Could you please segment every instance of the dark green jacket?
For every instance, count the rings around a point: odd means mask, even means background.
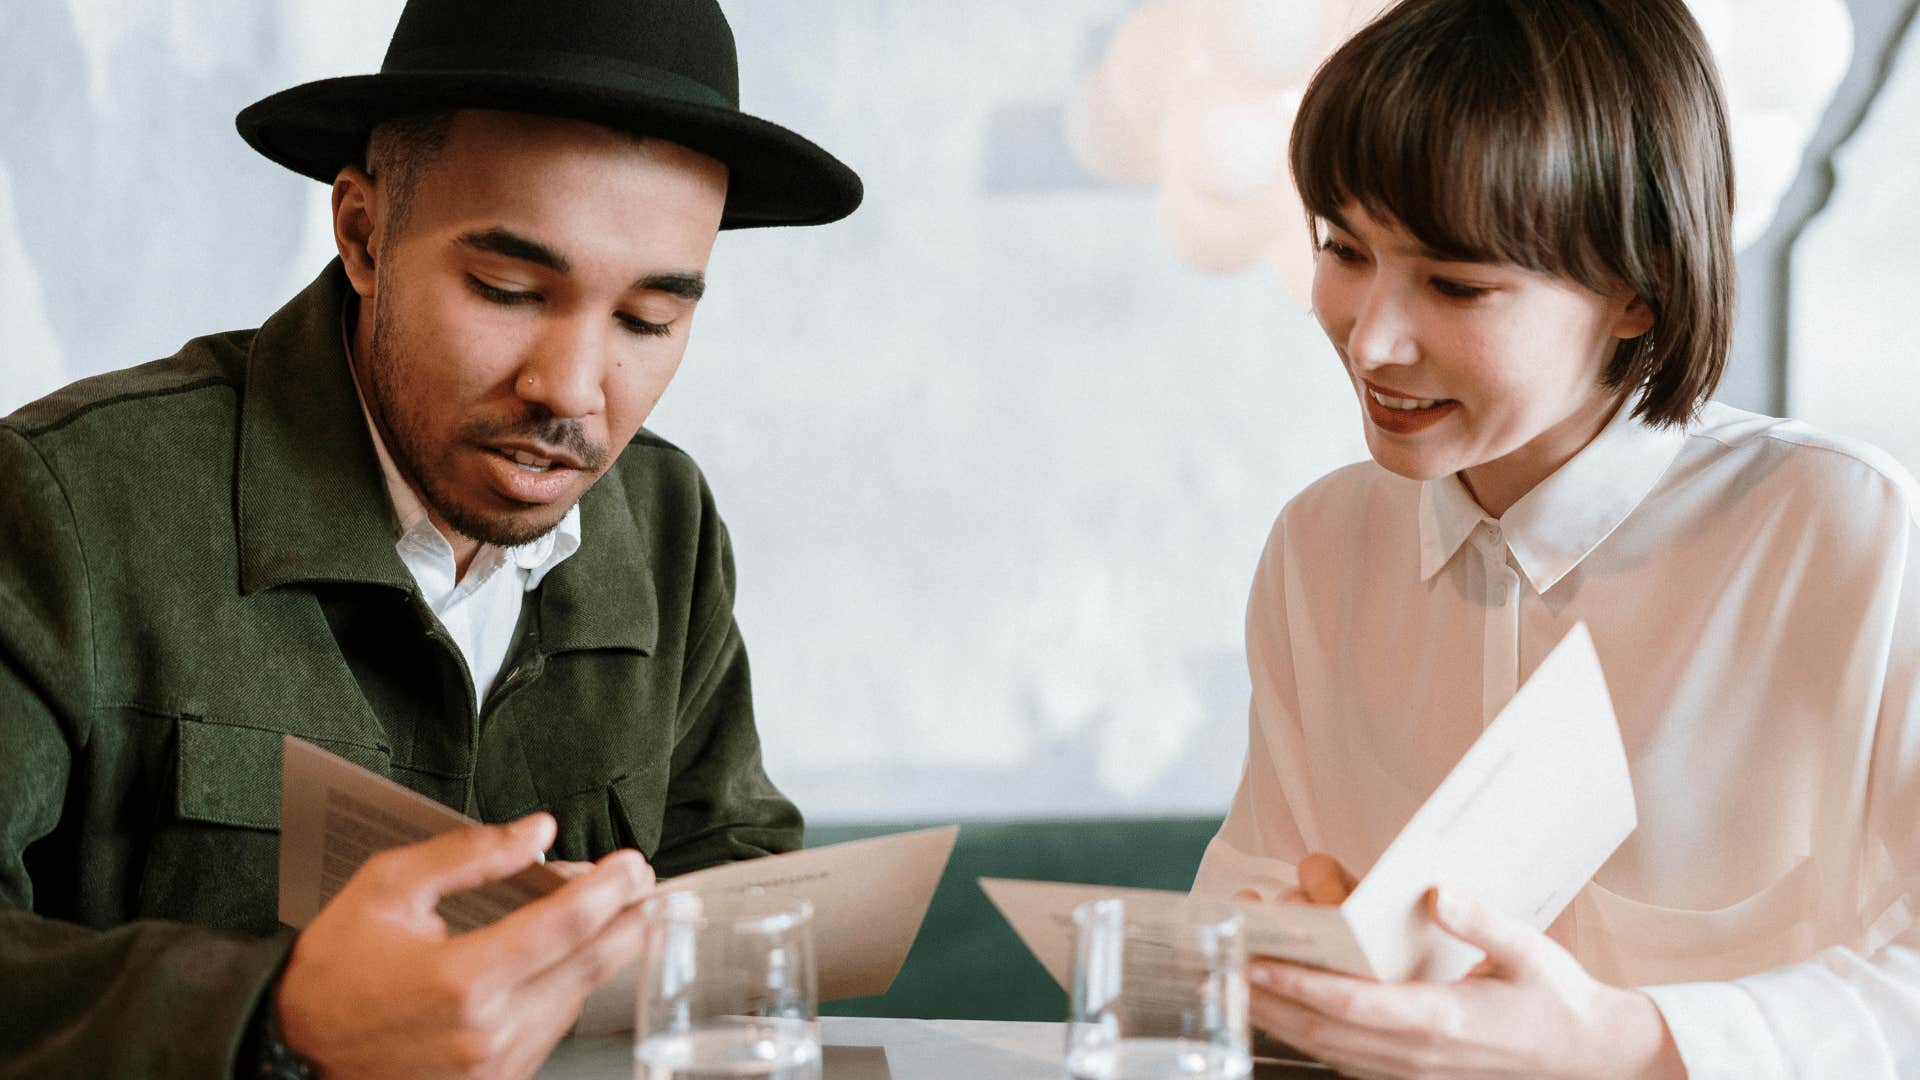
[[[340,325],[347,285],[337,264],[259,329],[196,339],[170,359],[80,382],[0,420],[0,1075],[219,1077],[230,1072],[250,1015],[291,942],[276,920],[280,733],[294,733],[487,822],[545,809],[558,817],[557,858],[583,860],[634,845],[666,876],[798,846],[801,818],[764,775],[751,710],[747,660],[732,614],[733,567],[727,534],[695,463],[644,430],[581,502],[583,545],[529,596],[520,636],[487,701],[476,711],[464,662],[395,553],[396,524],[345,361]]]

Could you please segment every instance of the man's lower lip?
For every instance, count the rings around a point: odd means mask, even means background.
[[[486,450],[482,452],[492,485],[498,494],[512,501],[530,504],[549,503],[565,495],[571,487],[576,470],[557,464],[544,471],[534,471],[523,468],[512,459],[496,451]]]
[[[1371,393],[1363,389],[1362,395],[1369,418],[1374,425],[1387,432],[1402,435],[1415,433],[1437,423],[1457,409],[1458,402],[1450,401],[1424,409],[1416,410],[1401,410],[1391,409],[1375,400]]]

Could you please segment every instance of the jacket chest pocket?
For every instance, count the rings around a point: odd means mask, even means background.
[[[659,785],[652,776],[630,774],[554,800],[549,807],[560,825],[554,851],[561,859],[591,861],[619,848],[634,847],[651,860],[659,844],[661,826]]]
[[[282,739],[280,732],[183,716],[175,724],[171,806],[161,805],[161,820],[154,822],[140,883],[140,915],[256,932],[267,932],[278,926],[277,908]],[[328,749],[379,770],[385,765],[384,755],[367,748],[328,745]]]

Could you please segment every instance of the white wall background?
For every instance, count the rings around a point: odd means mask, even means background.
[[[1264,270],[1217,278],[1179,267],[1158,234],[1151,193],[1098,186],[1071,166],[1056,126],[1058,112],[1128,0],[911,4],[890,0],[730,0],[747,107],[816,137],[863,173],[868,205],[836,227],[723,235],[685,368],[650,424],[704,463],[734,534],[741,572],[740,618],[751,649],[771,772],[817,820],[1221,812],[1231,794],[1245,740],[1241,613],[1253,562],[1274,513],[1307,480],[1364,454],[1356,412],[1325,340]],[[0,11],[0,411],[82,375],[166,355],[192,335],[259,323],[328,259],[324,189],[255,157],[232,131],[232,113],[256,98],[304,79],[377,68],[399,0],[148,0],[10,0]],[[1883,408],[1916,389],[1914,333],[1890,314],[1920,286],[1920,263],[1910,242],[1871,267],[1886,288],[1879,377],[1901,380],[1867,399]],[[1913,223],[1910,151],[1887,150],[1848,169],[1834,211]],[[1856,322],[1874,298],[1840,284],[1808,297]],[[1920,100],[1878,127],[1911,140]],[[1821,265],[1842,284],[1870,271],[1843,256]],[[1821,356],[1847,336],[1829,321]]]
[[[1920,394],[1920,325],[1913,316],[1920,289],[1920,140],[1920,34],[1910,33],[1883,89],[1854,138],[1835,155],[1836,190],[1830,210],[1812,223],[1794,253],[1791,271],[1791,366],[1787,387],[1790,413],[1821,426],[1857,435],[1895,454],[1910,469],[1920,472],[1920,426],[1915,423],[1914,397]]]

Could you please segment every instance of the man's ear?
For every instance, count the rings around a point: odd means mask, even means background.
[[[372,177],[356,166],[346,166],[341,169],[334,182],[331,195],[333,227],[337,250],[353,288],[364,301],[374,297],[379,243],[382,235],[380,219],[385,207]]]

